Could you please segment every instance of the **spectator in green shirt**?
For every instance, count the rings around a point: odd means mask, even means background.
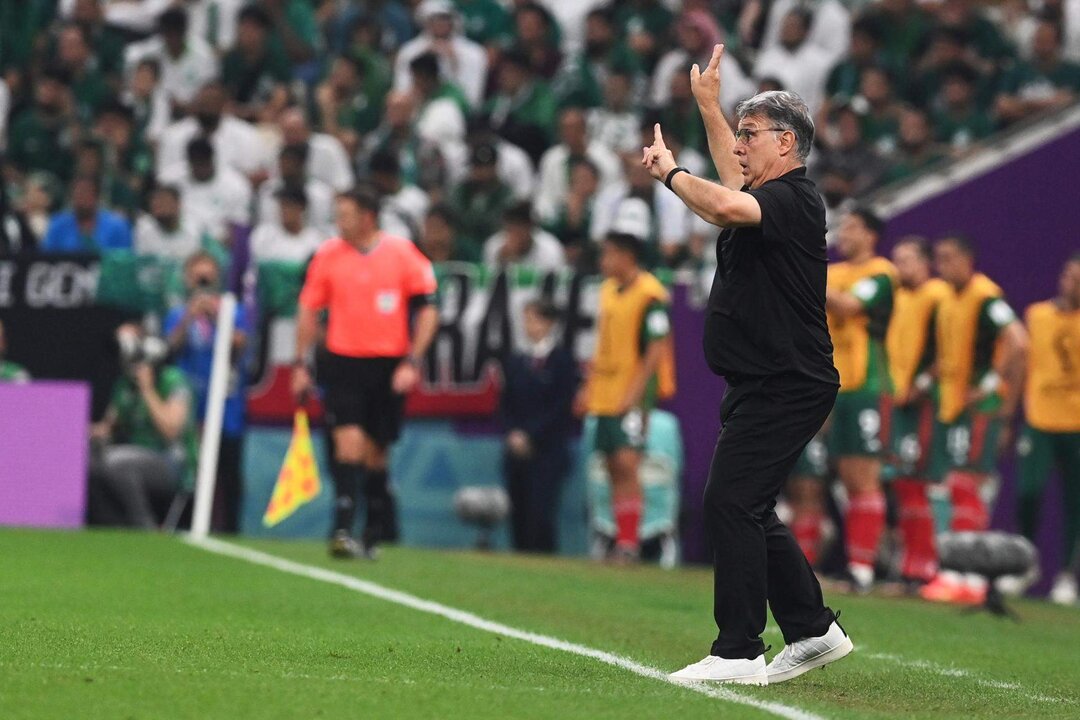
[[[429,209],[425,217],[419,241],[417,245],[429,260],[434,263],[459,262],[478,263],[481,257],[479,245],[457,234],[455,230],[457,223],[456,215],[451,207],[445,204],[438,204]]]
[[[11,124],[8,139],[9,159],[22,172],[45,171],[60,179],[65,184],[71,179],[73,164],[72,151],[75,138],[78,132],[69,83],[70,79],[67,73],[57,68],[48,68],[37,77],[34,84],[34,104],[17,116]]]
[[[159,338],[145,338],[136,326],[125,326],[118,332],[125,371],[116,384],[104,418],[93,426],[94,453],[91,459],[88,510],[91,523],[155,529],[159,527],[171,502],[178,492],[192,489],[197,448],[191,391],[181,369],[162,364],[168,347]]]
[[[625,0],[615,4],[614,20],[618,33],[629,49],[641,59],[644,71],[651,74],[662,52],[674,19],[673,13],[659,0]]]
[[[854,99],[853,104],[862,117],[863,136],[866,142],[873,144],[880,153],[887,154],[896,147],[899,126],[900,106],[897,100],[892,76],[881,66],[871,66],[862,71],[860,90],[860,95]]]
[[[108,78],[119,78],[123,71],[123,57],[127,39],[120,30],[104,22],[103,3],[98,0],[75,0],[71,18],[74,23],[81,28],[88,44],[93,48],[99,70]]]
[[[552,143],[557,106],[555,98],[546,83],[534,74],[527,56],[513,49],[503,55],[497,71],[497,90],[484,108],[493,130],[500,136],[523,149],[535,164]]]
[[[511,189],[498,176],[496,168],[497,150],[492,144],[482,143],[473,147],[471,151],[468,177],[451,191],[450,204],[457,218],[457,232],[464,242],[478,247],[499,228],[503,213],[514,203],[514,197]]]
[[[826,80],[826,88],[827,106],[834,102],[842,102],[850,99],[858,94],[863,69],[880,63],[882,40],[882,31],[876,19],[872,17],[860,17],[852,25],[849,53],[833,66]],[[831,107],[823,107],[823,117],[831,111]]]
[[[57,36],[56,51],[59,64],[68,72],[71,92],[75,103],[75,111],[80,123],[86,124],[91,122],[102,105],[112,97],[113,93],[100,69],[82,29],[78,25],[70,24],[62,27]]]
[[[1032,57],[1030,61],[1020,61],[1004,74],[995,106],[996,114],[1003,123],[1009,124],[1037,114],[1062,108],[1074,102],[1080,92],[1080,66],[1063,60],[1061,52],[1062,32],[1060,26],[1049,20],[1043,20],[1036,26],[1032,44]]]
[[[937,108],[932,115],[938,141],[950,146],[954,152],[963,152],[973,143],[986,137],[993,133],[994,125],[988,110],[977,102],[976,87],[978,76],[975,70],[965,63],[956,63],[942,71],[942,86],[935,104]]]
[[[491,48],[506,44],[510,35],[510,17],[505,8],[494,0],[455,0],[462,24],[465,36],[472,41]]]
[[[637,79],[642,71],[640,59],[619,38],[611,11],[607,6],[590,10],[586,18],[584,50],[568,60],[555,82],[555,91],[562,107],[577,107],[586,108],[600,106],[603,101],[602,81],[613,66],[621,67]]]
[[[293,64],[305,63],[315,58],[316,46],[318,38],[318,27],[313,4],[310,0],[259,0],[258,5],[264,9],[271,22],[269,43],[273,52],[282,52]]]
[[[287,86],[291,78],[290,60],[283,50],[270,44],[270,35],[273,25],[269,14],[260,5],[250,5],[243,8],[238,17],[236,43],[225,55],[222,62],[222,79],[232,101],[234,114],[250,122],[272,122],[288,102]]]
[[[138,133],[134,113],[131,108],[116,102],[106,103],[99,112],[93,133],[100,144],[103,155],[102,173],[107,203],[122,210],[132,218],[141,203],[147,183],[152,174],[154,161],[152,149]]]
[[[885,182],[892,182],[908,178],[945,157],[945,153],[934,141],[933,130],[930,119],[926,111],[911,106],[903,108],[900,113],[898,146],[891,163],[883,178]]]
[[[0,321],[0,382],[27,383],[30,379],[30,375],[22,366],[4,359],[7,351],[7,345],[5,331],[2,321]]]
[[[912,58],[918,56],[924,49],[933,26],[932,17],[914,0],[882,0],[867,11],[865,16],[874,18],[883,32],[883,61],[889,67],[901,68],[909,66]]]
[[[533,2],[525,2],[517,6],[514,15],[514,36],[507,41],[514,43],[516,49],[527,57],[530,65],[535,74],[546,81],[553,81],[562,65],[563,55],[559,49],[560,43],[557,22],[545,8]]]
[[[366,70],[362,60],[352,55],[343,55],[333,59],[326,79],[316,88],[315,99],[320,130],[334,136],[342,143],[350,156],[355,156],[362,136],[378,127],[380,123],[386,88],[379,89],[372,95],[366,81]]]

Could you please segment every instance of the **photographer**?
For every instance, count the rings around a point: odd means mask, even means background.
[[[109,406],[102,421],[93,425],[91,430],[92,448],[89,489],[89,520],[90,524],[128,526],[156,530],[177,490],[191,486],[195,465],[196,439],[191,406],[191,394],[182,372],[177,368],[162,364],[167,352],[164,342],[157,338],[147,337],[137,325],[124,325],[117,332],[124,372],[115,385]]]
[[[172,309],[163,321],[163,332],[167,339],[169,350],[177,365],[185,374],[194,396],[195,416],[200,424],[205,420],[218,312],[221,298],[221,270],[213,256],[201,250],[190,256],[184,264],[184,281],[188,297],[187,302]],[[246,379],[242,360],[250,330],[248,317],[243,305],[238,304],[236,309],[230,370],[218,460],[214,519],[212,524],[215,531],[233,533],[238,532],[242,493],[241,460],[243,434],[245,427],[244,394]]]

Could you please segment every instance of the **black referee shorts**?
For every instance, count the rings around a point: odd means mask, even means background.
[[[327,352],[320,357],[320,381],[325,388],[324,401],[327,423],[332,428],[357,424],[378,446],[387,447],[399,438],[404,410],[405,397],[392,391],[392,377],[402,358],[392,357],[356,358]]]

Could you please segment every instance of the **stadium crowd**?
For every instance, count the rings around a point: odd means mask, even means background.
[[[639,161],[658,121],[680,164],[699,176],[716,177],[688,77],[691,64],[707,62],[715,43],[726,44],[721,104],[726,111],[760,90],[791,89],[807,101],[819,128],[809,166],[830,212],[830,238],[878,232],[868,215],[848,214],[866,228],[843,231],[839,220],[861,196],[971,150],[1001,129],[1074,103],[1080,93],[1080,4],[1070,0],[916,2],[912,0],[626,0],[622,1],[496,0],[28,0],[0,4],[0,253],[130,252],[182,264],[188,298],[162,319],[169,349],[196,389],[192,402],[174,377],[138,378],[115,396],[110,423],[127,417],[157,450],[183,435],[204,411],[216,298],[240,233],[249,233],[250,262],[304,263],[335,230],[335,196],[360,185],[381,195],[380,227],[414,242],[432,262],[462,261],[596,272],[600,243],[615,227],[645,244],[644,266],[707,267],[716,232],[650,177]],[[853,581],[865,586],[883,519],[878,467],[866,467],[857,402],[850,400],[855,426],[841,476],[856,514]],[[242,364],[238,362],[222,452],[230,487],[239,486],[238,437],[243,433]],[[816,552],[821,500],[795,493],[808,554]],[[857,316],[872,299],[832,299],[831,312]],[[913,580],[934,578],[924,558],[912,559]],[[114,510],[147,525],[146,506]],[[230,501],[225,529],[236,529],[238,489]],[[238,310],[237,358],[250,329]],[[908,510],[924,519],[924,502],[914,499]],[[953,242],[961,256],[972,257],[963,240]],[[18,370],[0,365],[0,380]],[[139,395],[151,412],[133,409]],[[124,483],[123,467],[108,477]]]

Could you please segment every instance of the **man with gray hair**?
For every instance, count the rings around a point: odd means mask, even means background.
[[[733,134],[718,105],[722,45],[717,45],[704,73],[695,65],[691,71],[692,88],[700,109],[720,184],[697,177],[677,165],[656,124],[653,145],[644,149],[643,165],[704,220],[723,228],[717,243],[717,268],[705,319],[704,348],[709,367],[728,382],[719,412],[723,422],[704,495],[704,520],[714,562],[714,617],[720,631],[706,658],[671,675],[675,681],[715,681],[765,685],[784,681],[847,655],[854,647],[832,611],[824,605],[820,585],[793,536],[775,513],[775,500],[801,452],[829,416],[839,387],[825,315],[826,257],[824,206],[803,164],[813,141],[814,125],[805,103],[793,92],[763,92],[737,106],[738,128]],[[765,630],[768,603],[782,631],[787,646],[766,666],[761,633]]]

